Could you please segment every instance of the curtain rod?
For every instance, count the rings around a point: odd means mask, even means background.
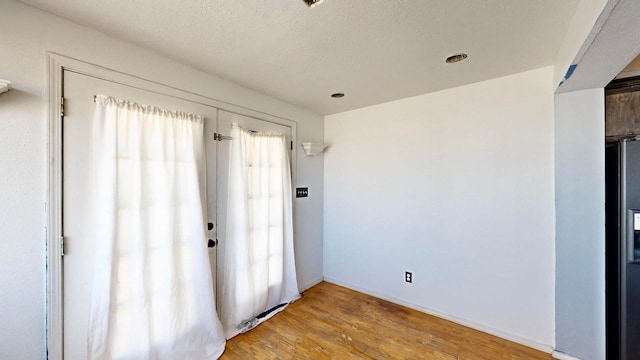
[[[214,108],[217,112],[222,111],[254,119],[268,122],[277,125],[288,126],[268,120],[259,118],[254,116],[247,115],[242,113],[232,111],[220,108],[212,105],[201,103],[190,100],[172,96],[168,95],[167,96],[177,99],[192,103],[209,107]],[[97,99],[97,95],[93,94],[93,102],[95,103]],[[254,130],[249,131],[256,133],[258,132]],[[264,115],[273,116],[275,115],[270,115],[265,113]],[[251,111],[255,110],[247,109]],[[159,95],[164,95],[163,93]],[[287,120],[289,119],[284,119]]]
[[[215,141],[230,140],[234,139],[230,136],[225,136],[221,134],[217,133],[214,133],[213,136],[213,140]],[[93,95],[93,102],[96,103],[97,99],[97,95]],[[217,112],[219,109],[214,107],[216,110]],[[255,133],[257,131],[249,130]],[[243,114],[239,114],[237,115],[241,115]]]

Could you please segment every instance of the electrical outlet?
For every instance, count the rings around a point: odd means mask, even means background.
[[[412,272],[407,272],[409,271],[405,272],[405,282],[410,283],[412,283]]]

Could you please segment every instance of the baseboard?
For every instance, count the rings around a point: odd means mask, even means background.
[[[557,351],[554,350],[552,353],[553,358],[561,360],[582,360],[580,359],[566,354],[561,352]]]
[[[324,277],[324,281],[348,288],[369,295],[422,312],[480,331],[541,351],[550,354],[555,351],[553,347],[518,335],[512,334],[481,324],[438,311],[414,304],[392,297],[387,296],[361,287],[332,278]]]
[[[322,282],[324,279],[325,278],[321,277],[320,278],[313,280],[299,287],[299,290],[301,293]]]

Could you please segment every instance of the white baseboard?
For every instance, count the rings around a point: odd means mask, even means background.
[[[553,358],[561,360],[580,360],[582,359],[565,354],[561,352],[557,351],[554,350],[552,353]]]
[[[550,354],[555,351],[553,347],[518,335],[512,334],[481,324],[476,323],[453,315],[442,313],[438,311],[414,304],[392,297],[387,296],[382,294],[331,278],[325,277],[324,281],[338,285],[388,301],[417,310],[470,328],[490,334],[531,348]]]
[[[303,292],[320,283],[325,280],[323,279],[325,278],[321,277],[320,278],[313,280],[299,287],[299,292]]]

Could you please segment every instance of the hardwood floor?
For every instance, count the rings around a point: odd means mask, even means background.
[[[452,359],[469,360],[520,359],[553,359],[550,355],[457,324],[332,284],[324,282],[302,293],[302,298],[274,317],[247,333],[239,335],[227,342],[226,350],[221,359],[373,359],[431,359],[448,360]]]

